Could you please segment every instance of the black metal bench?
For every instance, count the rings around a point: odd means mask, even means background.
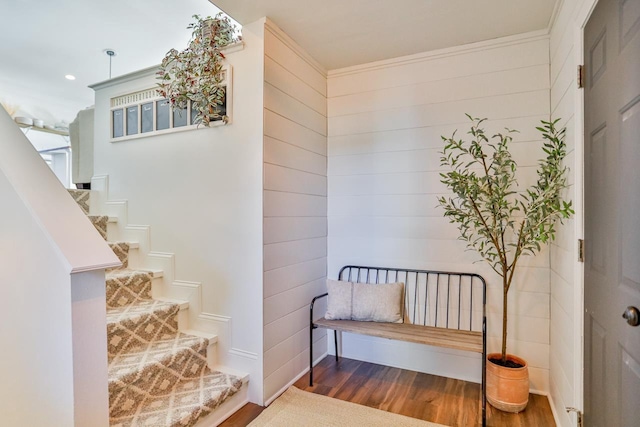
[[[481,385],[482,425],[486,427],[486,283],[483,277],[478,274],[379,267],[353,266],[342,267],[337,278],[342,281],[374,284],[398,282],[405,282],[404,319],[404,323],[386,323],[340,320],[314,319],[314,305],[317,300],[327,296],[327,293],[314,297],[310,305],[310,386],[313,386],[313,330],[318,328],[333,329],[336,354],[336,361],[338,361],[338,347],[337,332],[347,332],[474,352],[482,354],[482,380]],[[480,287],[479,296],[473,287]]]

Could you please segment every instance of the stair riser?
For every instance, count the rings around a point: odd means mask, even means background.
[[[128,243],[124,242],[108,242],[109,246],[122,263],[121,267],[111,269],[108,271],[112,271],[118,269],[125,269],[129,267],[129,251],[130,247]]]
[[[126,378],[122,381],[110,381],[109,386],[109,390],[110,396],[114,396],[126,388],[131,387],[137,388],[144,391],[150,395],[155,396],[165,394],[169,388],[174,386],[180,379],[194,379],[199,377],[203,369],[207,367],[204,350],[199,354],[187,353],[179,355],[176,360],[166,366],[160,363],[146,369],[142,372],[137,372]]]
[[[136,413],[139,407],[137,402],[143,402],[146,411],[142,414],[136,416],[136,424],[123,423],[122,426],[141,426],[192,427],[202,418],[217,408],[227,399],[236,394],[238,390],[242,390],[242,381],[238,378],[231,378],[226,375],[207,371],[198,380],[186,380],[178,384],[173,395],[150,396],[142,390],[133,387],[129,388],[118,396],[118,402],[110,402],[111,420],[111,426],[117,426],[120,419],[127,421],[127,415]],[[173,409],[169,414],[162,411],[169,408]],[[199,393],[192,392],[200,389]],[[198,386],[202,384],[202,389]]]
[[[206,343],[199,348],[186,349],[178,353],[170,360],[161,360],[145,369],[126,376],[118,381],[109,381],[109,391],[111,406],[110,412],[112,417],[126,416],[135,413],[135,409],[121,403],[130,396],[137,395],[141,398],[135,400],[142,403],[142,397],[159,397],[167,394],[170,389],[174,387],[181,381],[198,380],[207,367],[205,354],[206,350]]]
[[[118,308],[143,300],[151,300],[152,296],[152,281],[153,279],[149,273],[139,272],[134,272],[125,276],[108,276],[106,282],[106,299],[108,308]]]
[[[227,399],[214,411],[203,417],[196,422],[193,427],[208,427],[217,426],[239,410],[249,402],[248,393],[248,388],[243,384],[243,385],[238,392],[234,394]]]
[[[123,201],[118,202],[108,202],[98,210],[105,215],[117,218],[117,223],[113,224],[109,227],[109,235],[111,240],[127,240],[123,234],[122,230],[123,230],[128,221],[127,207],[127,203]]]
[[[130,385],[135,385],[139,380],[152,376],[162,370],[182,371],[186,370],[186,363],[190,360],[205,362],[207,349],[209,345],[208,340],[189,336],[184,334],[179,335],[186,338],[177,344],[174,339],[166,342],[166,348],[156,346],[150,350],[144,347],[143,352],[135,352],[122,355],[115,360],[110,361],[110,388],[118,389]],[[173,350],[173,346],[178,346],[178,350]],[[198,373],[190,371],[194,376]]]
[[[142,262],[140,254],[140,249],[134,245],[132,246],[130,245],[129,249],[127,262],[128,264],[128,268],[132,269],[136,269],[139,268],[144,265],[144,262]]]
[[[68,192],[85,214],[88,215],[90,211],[90,204],[91,194],[90,190],[81,190],[69,189]]]
[[[167,339],[178,332],[178,319],[179,305],[174,305],[167,308],[157,310],[152,313],[144,313],[139,315],[134,318],[111,322],[108,319],[107,328],[108,357],[114,357],[132,347],[143,344],[155,339]]]
[[[188,309],[184,309],[179,311],[177,320],[178,326],[179,331],[183,331],[190,328],[189,322]]]
[[[215,370],[215,368],[218,364],[217,353],[217,343],[210,343],[207,347],[206,351],[207,365],[211,370]]]
[[[96,229],[105,240],[107,240],[107,228],[109,217],[107,216],[93,215],[89,215],[90,220]]]

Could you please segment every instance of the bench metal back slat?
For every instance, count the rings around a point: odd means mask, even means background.
[[[461,304],[461,300],[462,292],[461,283],[462,279],[459,275],[458,280],[458,305],[460,308]],[[460,325],[461,314],[461,310],[458,310],[458,325]]]
[[[462,330],[477,331],[482,331],[482,320],[485,315],[486,293],[486,282],[479,274],[441,271],[347,265],[340,270],[338,279],[351,282],[379,284],[397,282],[405,282],[405,296],[403,300],[404,321],[408,323]],[[474,287],[482,287],[482,301],[474,301]],[[469,312],[469,323],[462,324],[463,315],[465,311]],[[455,284],[456,277],[458,284],[457,288]],[[384,271],[384,281],[381,276]],[[457,299],[455,294],[457,290]]]
[[[418,275],[416,273],[416,284],[414,287],[415,289],[414,294],[413,315],[413,319],[412,323],[416,323],[416,312],[419,305],[418,287],[417,284],[418,279]],[[409,275],[408,271],[406,275],[406,279],[405,283],[409,283]]]
[[[439,297],[439,290],[440,276],[438,273],[436,276],[436,290],[435,309],[435,313],[434,326],[438,327],[437,326],[438,315]],[[428,274],[427,277],[428,279]]]

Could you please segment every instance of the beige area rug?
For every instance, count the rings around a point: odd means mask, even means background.
[[[257,417],[248,427],[375,427],[445,427],[441,425],[416,419],[324,396],[300,390],[292,386]]]

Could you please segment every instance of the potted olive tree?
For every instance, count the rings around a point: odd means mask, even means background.
[[[172,108],[186,111],[189,102],[195,118],[194,123],[209,126],[212,121],[221,120],[226,123],[228,119],[224,113],[225,95],[223,61],[225,57],[222,50],[226,47],[240,40],[236,33],[236,28],[229,18],[220,13],[214,18],[208,17],[204,18],[194,15],[195,22],[190,24],[187,28],[192,30],[192,36],[186,49],[179,51],[172,49],[166,54],[161,63],[158,73],[158,93],[169,100]]]
[[[456,223],[462,240],[466,242],[468,248],[477,252],[502,279],[503,304],[502,341],[501,353],[489,353],[487,364],[487,398],[494,407],[511,412],[518,412],[524,409],[528,403],[529,387],[527,362],[522,359],[507,353],[507,320],[508,295],[520,258],[525,255],[534,255],[540,251],[541,246],[555,239],[555,224],[574,213],[571,202],[563,200],[561,192],[567,187],[567,168],[561,164],[566,155],[565,130],[556,128],[558,120],[545,122],[537,128],[541,133],[545,158],[538,160],[537,181],[529,188],[524,189],[518,188],[516,174],[517,166],[509,150],[513,129],[488,138],[483,128],[484,119],[478,119],[467,115],[472,122],[469,141],[456,138],[456,132],[450,137],[441,137],[445,143],[440,164],[448,170],[441,174],[441,181],[454,195],[450,197],[440,197],[438,201],[450,223]]]

